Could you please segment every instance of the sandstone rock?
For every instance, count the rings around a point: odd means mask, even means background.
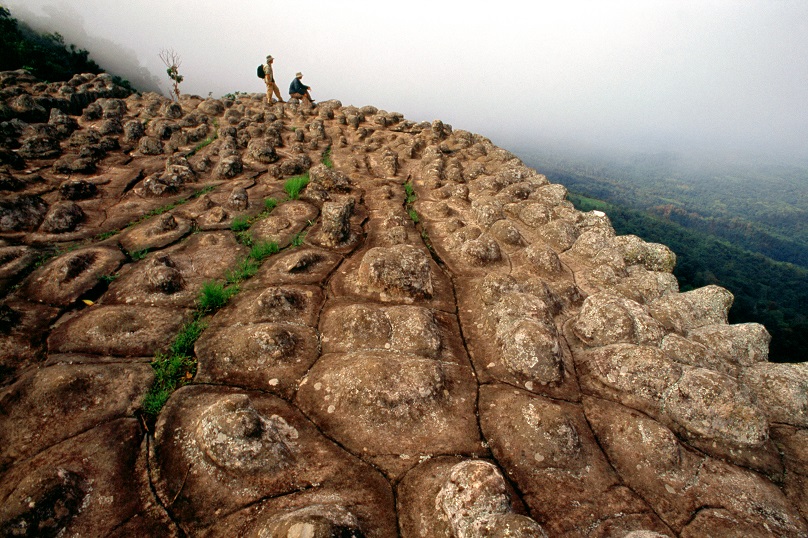
[[[72,231],[85,219],[85,214],[79,205],[71,201],[58,202],[50,207],[40,227],[40,231],[48,233],[62,233]]]
[[[32,195],[12,195],[0,199],[0,231],[4,232],[23,231],[29,231],[37,227],[45,216],[48,208],[47,204],[38,196]]]

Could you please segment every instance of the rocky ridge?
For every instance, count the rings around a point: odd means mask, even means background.
[[[297,103],[266,105],[260,93],[216,100],[184,95],[178,103],[154,94],[128,95],[104,75],[81,75],[66,83],[44,84],[21,72],[0,73],[0,396],[0,534],[12,536],[269,536],[280,537],[789,536],[808,536],[808,370],[804,365],[767,363],[769,335],[760,324],[727,324],[732,295],[716,285],[681,293],[672,275],[676,256],[666,247],[615,233],[606,214],[578,212],[566,199],[566,191],[485,138],[436,121],[415,123],[396,113],[327,101],[313,108]],[[179,332],[196,316],[205,283],[226,281],[259,243],[278,245],[222,308],[209,311],[193,348],[196,370],[152,421],[140,404],[155,380],[154,357],[169,353]],[[305,172],[310,180],[298,199],[288,199],[285,182]]]

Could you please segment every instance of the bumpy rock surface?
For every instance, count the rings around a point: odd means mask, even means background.
[[[23,72],[1,73],[0,226],[0,532],[3,536],[542,537],[807,536],[808,528],[808,370],[801,364],[769,364],[769,335],[760,324],[728,325],[732,294],[714,285],[681,294],[672,272],[676,257],[667,247],[616,234],[604,213],[579,213],[566,199],[566,191],[483,137],[436,122],[415,123],[371,106],[267,104],[262,93],[221,100],[184,96],[176,103],[153,94],[128,96],[105,75],[81,75],[66,83],[40,84]],[[200,333],[181,350],[196,364],[156,417],[145,414],[142,401],[157,376],[150,363],[182,347],[177,339],[196,317]],[[213,283],[239,282],[222,308],[201,306],[200,297]],[[287,199],[285,180],[309,171],[310,182],[295,201]]]

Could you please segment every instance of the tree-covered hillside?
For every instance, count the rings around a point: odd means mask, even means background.
[[[677,265],[674,271],[682,291],[713,284],[725,287],[734,294],[735,300],[730,312],[730,323],[755,322],[764,324],[773,337],[770,347],[770,360],[780,362],[801,362],[807,360],[808,332],[808,270],[790,264],[774,261],[764,256],[741,249],[724,240],[681,226],[677,223],[646,213],[571,193],[570,198],[577,208],[586,211],[598,209],[608,214],[617,233],[637,235],[648,241],[666,244],[677,254]],[[564,179],[554,175],[551,181],[565,183]]]
[[[43,81],[59,81],[68,80],[76,73],[102,73],[100,66],[89,58],[89,52],[67,44],[59,33],[40,34],[14,18],[9,10],[0,5],[0,66],[0,71],[24,69]],[[127,81],[115,77],[115,82],[129,89],[133,90]]]

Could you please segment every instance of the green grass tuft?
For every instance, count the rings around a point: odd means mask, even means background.
[[[334,166],[331,156],[331,146],[328,146],[324,152],[323,151],[322,160],[322,164],[326,166],[327,168],[332,169]]]
[[[207,326],[207,324],[200,320],[194,320],[184,325],[170,347],[171,356],[188,356],[192,355],[195,342]]]
[[[235,269],[227,271],[226,276],[226,280],[228,284],[236,284],[253,276],[257,273],[259,266],[256,260],[255,260],[250,257],[243,259]]]
[[[295,248],[303,245],[306,234],[305,232],[301,232],[297,234],[296,234],[291,241],[291,247]]]
[[[131,252],[130,256],[133,261],[139,261],[145,258],[148,253],[149,253],[149,248]]]
[[[155,379],[153,385],[144,397],[142,404],[144,412],[149,415],[156,416],[160,411],[174,390],[190,381],[196,373],[196,362],[193,358],[182,355],[169,355],[157,354],[151,364],[155,374]]]
[[[403,185],[405,190],[406,197],[404,202],[408,205],[414,203],[417,197],[414,191],[414,189],[411,183],[409,181]]]
[[[292,177],[286,180],[284,184],[284,189],[290,199],[294,200],[298,198],[302,190],[306,187],[310,180],[308,172],[302,175]]]
[[[239,215],[234,218],[231,224],[230,229],[235,232],[239,232],[248,230],[250,226],[250,220],[248,216],[244,215]]]
[[[225,305],[231,297],[239,291],[237,286],[226,287],[221,283],[213,281],[206,281],[202,286],[197,302],[197,307],[200,312],[205,313],[211,313],[217,311]]]
[[[257,262],[261,262],[266,258],[279,252],[279,245],[275,242],[271,242],[261,241],[261,242],[254,244],[250,252],[249,257]]]
[[[408,214],[411,219],[413,223],[417,224],[421,221],[418,214],[414,209],[410,208],[409,210],[408,208]]]
[[[269,198],[264,199],[264,210],[266,213],[270,213],[277,207],[278,203],[279,203],[277,199],[271,197]]]

